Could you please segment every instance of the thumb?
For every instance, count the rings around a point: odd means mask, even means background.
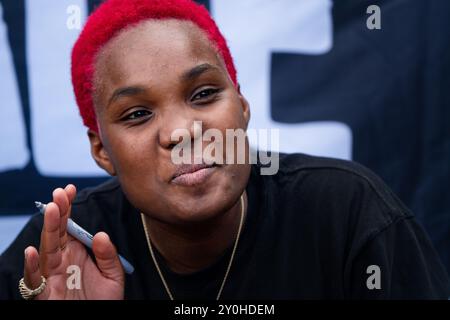
[[[117,281],[123,283],[124,279],[124,275],[122,266],[119,259],[117,252],[108,235],[104,232],[99,232],[94,236],[92,248],[96,259],[97,265],[103,276],[109,279]]]

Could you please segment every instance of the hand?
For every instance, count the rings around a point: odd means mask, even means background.
[[[31,245],[25,249],[24,280],[28,288],[35,289],[41,284],[41,274],[46,278],[47,283],[44,291],[33,299],[38,300],[57,299],[64,300],[101,299],[124,299],[124,273],[116,249],[105,232],[99,232],[94,236],[92,249],[96,260],[96,264],[88,254],[85,246],[67,233],[67,221],[71,213],[71,204],[76,194],[75,186],[68,184],[65,189],[60,188],[53,190],[53,202],[47,203],[39,251]],[[78,266],[81,271],[80,289],[74,289],[67,285],[67,279],[71,274],[67,272],[67,268],[72,265]]]

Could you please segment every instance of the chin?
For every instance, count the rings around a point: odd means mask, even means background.
[[[199,199],[195,200],[193,199],[185,201],[177,206],[171,215],[175,223],[180,224],[206,222],[217,217],[226,212],[229,206],[225,204],[221,206],[218,200],[211,201],[213,197],[209,197],[208,201],[203,201]],[[223,200],[223,198],[219,200]]]

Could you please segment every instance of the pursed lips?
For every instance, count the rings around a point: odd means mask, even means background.
[[[171,181],[175,184],[185,186],[192,186],[206,181],[206,180],[213,172],[218,166],[214,164],[185,164],[177,166],[177,167]]]

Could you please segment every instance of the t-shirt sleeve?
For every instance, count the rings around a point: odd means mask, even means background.
[[[13,242],[0,256],[0,300],[22,299],[19,293],[18,286],[19,280],[23,277],[24,259],[24,250],[30,245],[34,246],[38,249],[43,222],[43,215],[37,214],[31,218]]]
[[[351,279],[350,298],[357,299],[450,299],[450,287],[448,275],[428,237],[422,228],[413,217],[400,217],[394,221],[368,239],[354,259],[349,272]]]

